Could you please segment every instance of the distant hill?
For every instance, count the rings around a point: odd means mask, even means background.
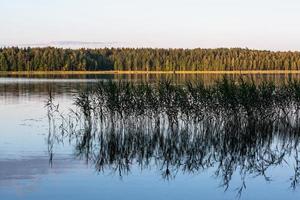
[[[34,48],[44,48],[48,47],[65,48],[75,49],[86,48],[109,48],[117,46],[122,46],[122,44],[118,42],[103,42],[77,41],[51,41],[53,42],[45,43],[37,43],[17,44],[1,44],[0,47],[12,47],[17,46],[21,48],[25,48],[29,47]]]

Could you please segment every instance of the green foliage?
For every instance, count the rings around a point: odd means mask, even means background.
[[[11,48],[0,48],[0,71],[35,71],[39,70],[44,71],[61,71],[74,70],[83,71],[106,70],[131,70],[160,71],[172,71],[176,70],[180,71],[187,70],[195,71],[212,70],[300,70],[300,52],[281,52],[263,51],[235,48],[229,49],[225,48],[213,49],[159,49],[143,48],[139,49],[129,48],[80,49],[74,50],[49,47],[45,48],[23,48],[13,47]]]

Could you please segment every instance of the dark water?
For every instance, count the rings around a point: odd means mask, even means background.
[[[297,94],[290,98],[291,91],[284,90],[259,101],[246,101],[237,109],[230,106],[243,98],[231,102],[230,94],[217,92],[206,99],[198,100],[199,104],[187,103],[194,101],[181,99],[185,94],[171,88],[162,90],[159,102],[153,96],[140,98],[140,93],[131,93],[129,100],[124,97],[114,104],[108,104],[111,93],[107,92],[93,99],[95,93],[86,93],[98,84],[98,80],[125,80],[138,83],[146,80],[152,83],[162,79],[170,79],[177,83],[183,83],[188,80],[202,81],[209,84],[221,78],[221,75],[149,76],[118,76],[108,75],[84,77],[80,76],[62,77],[0,77],[0,199],[217,199],[300,199],[298,184],[300,176],[298,154],[299,126]],[[246,78],[256,82],[273,81],[278,84],[300,78],[295,75],[291,76],[277,75],[260,75]],[[260,99],[264,93],[260,93],[256,96],[246,92],[244,95],[245,99]],[[101,110],[91,109],[87,105],[95,106],[99,99],[103,100]],[[139,101],[133,102],[132,98],[135,94]]]

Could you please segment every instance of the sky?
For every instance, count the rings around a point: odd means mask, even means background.
[[[0,0],[0,45],[48,44],[52,42],[67,41],[90,42],[87,44],[106,44],[116,46],[141,47],[180,48],[206,48],[229,47],[238,47],[254,49],[283,50],[300,50],[300,0],[295,0]]]

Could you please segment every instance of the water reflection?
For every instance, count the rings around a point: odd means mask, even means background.
[[[257,83],[267,82],[271,81],[278,85],[278,84],[287,83],[294,80],[300,80],[300,74],[250,74],[246,75],[234,74],[230,74],[226,75],[222,74],[107,74],[97,75],[93,74],[81,75],[70,75],[64,74],[60,75],[56,74],[52,75],[5,75],[4,77],[0,73],[0,97],[4,97],[15,98],[21,95],[47,95],[50,86],[52,88],[52,92],[58,95],[62,95],[71,89],[74,90],[84,89],[89,87],[99,81],[108,81],[106,80],[136,82],[134,83],[145,82],[156,83],[167,80],[177,84],[183,84],[188,81],[202,82],[206,85],[211,85],[225,77],[235,80],[239,80],[241,77],[245,80],[250,81],[254,81]]]
[[[237,81],[225,78],[213,85],[208,86],[200,82],[181,85],[175,85],[168,81],[164,81],[157,84],[134,84],[126,82],[101,82],[96,86],[77,94],[73,101],[77,109],[72,110],[68,113],[61,113],[50,91],[46,106],[48,110],[49,124],[48,148],[51,164],[53,157],[53,145],[59,144],[67,140],[75,144],[75,156],[93,164],[96,170],[100,172],[109,171],[116,173],[121,177],[129,173],[134,164],[144,170],[154,167],[159,169],[163,178],[169,180],[175,178],[178,172],[187,173],[196,173],[203,172],[208,169],[214,169],[214,174],[226,191],[234,173],[239,173],[241,181],[237,192],[239,196],[245,188],[247,178],[259,176],[270,182],[273,175],[268,173],[276,166],[295,166],[288,180],[291,188],[295,189],[299,182],[300,176],[299,140],[300,132],[300,83],[295,81],[285,84],[277,85],[272,82],[263,82],[259,84],[241,79]]]

